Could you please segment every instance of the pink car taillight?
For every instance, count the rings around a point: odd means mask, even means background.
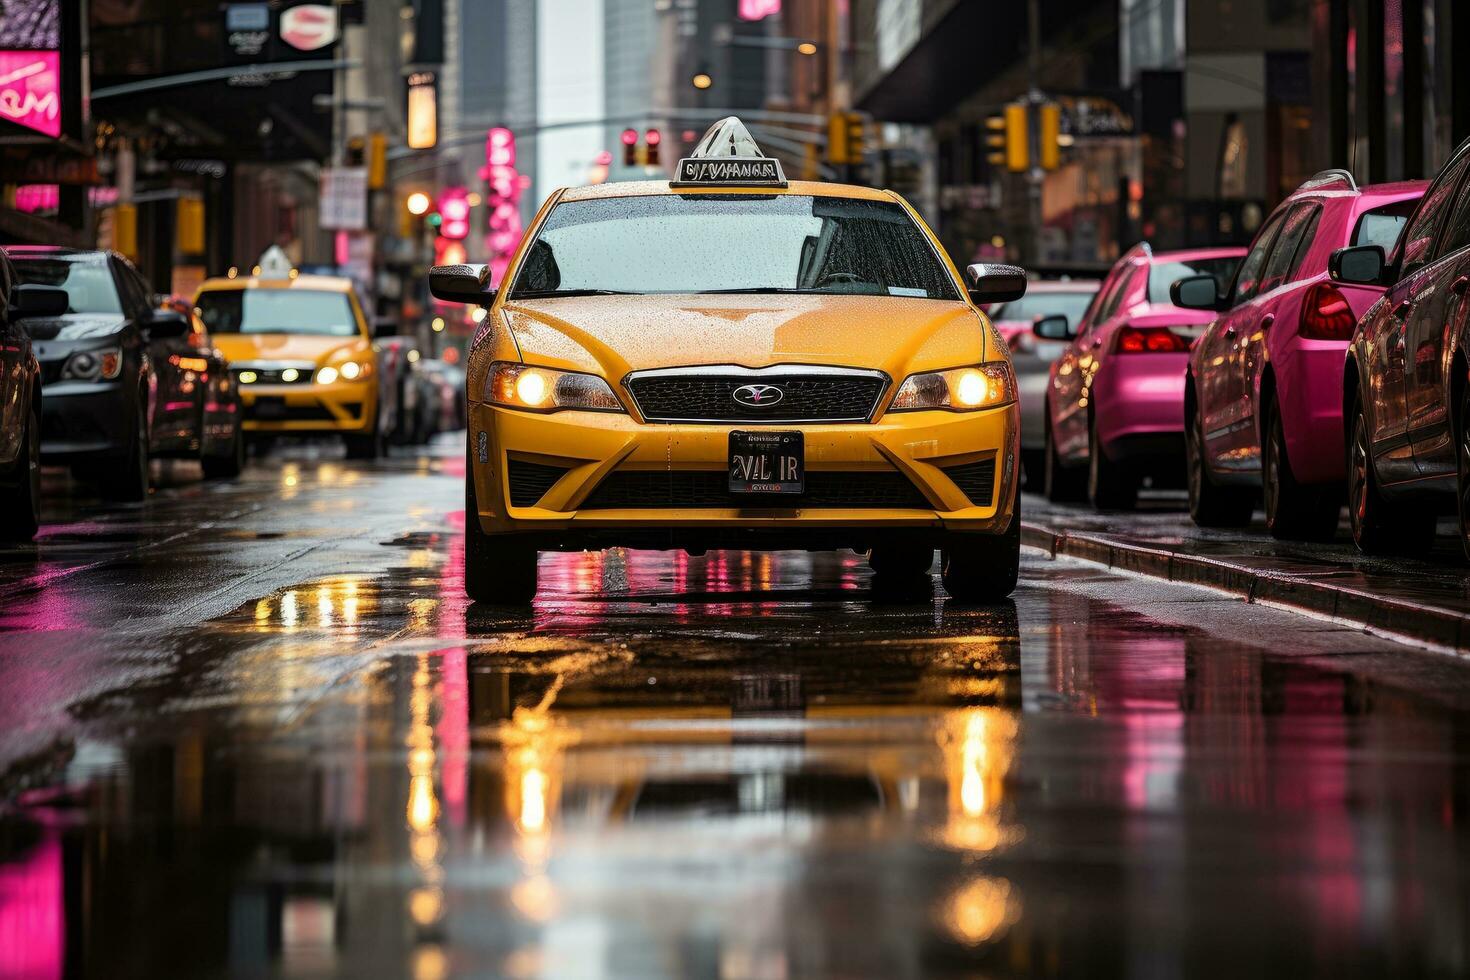
[[[1124,325],[1116,334],[1115,351],[1120,354],[1149,353],[1188,353],[1190,342],[1167,328],[1138,328]]]
[[[1357,319],[1343,294],[1331,284],[1323,282],[1312,286],[1306,294],[1302,307],[1299,334],[1304,339],[1347,341],[1351,339]]]

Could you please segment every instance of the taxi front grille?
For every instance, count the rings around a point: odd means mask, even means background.
[[[511,505],[518,507],[533,507],[545,494],[569,470],[564,467],[536,463],[512,458],[507,462],[507,477]]]
[[[877,472],[807,471],[805,494],[784,496],[737,495],[729,493],[727,471],[616,471],[605,479],[582,505],[580,510],[679,508],[803,509],[880,508],[933,510],[931,503],[909,479],[897,471]]]
[[[996,469],[996,456],[992,454],[987,457],[974,462],[943,468],[945,473],[962,491],[974,506],[987,507],[991,505],[994,492]]]
[[[660,423],[736,422],[750,424],[787,424],[809,422],[870,422],[889,381],[881,372],[828,368],[791,367],[756,370],[728,367],[693,368],[638,372],[624,380],[645,421]]]

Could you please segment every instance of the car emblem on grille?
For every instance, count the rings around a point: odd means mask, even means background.
[[[738,404],[749,407],[760,408],[772,407],[782,401],[784,397],[784,391],[778,386],[766,384],[747,384],[736,388],[732,393],[733,400]]]

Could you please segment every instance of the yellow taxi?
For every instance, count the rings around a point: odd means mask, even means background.
[[[378,374],[371,329],[350,279],[297,274],[281,256],[266,255],[256,275],[208,279],[201,286],[194,301],[213,340],[229,360],[241,397],[247,434],[339,434],[345,438],[349,458],[374,458],[382,452],[385,434],[380,419]]]
[[[736,118],[712,127],[670,181],[619,183],[556,191],[544,204],[495,290],[484,266],[440,266],[429,273],[434,297],[487,308],[468,358],[468,443],[465,578],[469,597],[487,603],[523,603],[535,594],[538,552],[613,547],[680,549],[851,549],[868,552],[876,586],[926,578],[939,548],[943,586],[959,601],[1003,599],[1015,587],[1019,560],[1017,387],[1006,347],[980,307],[1022,296],[1025,274],[1015,266],[971,265],[969,289],[921,218],[893,192],[836,184],[787,181],[776,159],[765,157]]]

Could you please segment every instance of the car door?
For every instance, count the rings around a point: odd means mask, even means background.
[[[1446,384],[1455,347],[1452,341],[1465,313],[1465,301],[1470,288],[1470,154],[1447,167],[1447,174],[1458,166],[1461,175],[1445,199],[1443,221],[1429,261],[1418,278],[1420,282],[1405,329],[1405,382],[1406,422],[1416,466],[1421,476],[1443,476],[1456,472],[1456,449],[1452,428],[1451,386]]]
[[[1316,201],[1306,201],[1293,205],[1283,216],[1266,264],[1258,294],[1250,303],[1240,325],[1241,337],[1238,382],[1242,388],[1242,426],[1237,443],[1243,468],[1259,469],[1262,438],[1259,399],[1261,377],[1268,359],[1268,341],[1274,325],[1286,312],[1281,307],[1287,298],[1304,251],[1303,245],[1322,208]]]
[[[21,448],[21,437],[28,410],[26,375],[28,368],[28,342],[19,324],[9,316],[9,303],[15,280],[14,270],[8,258],[0,254],[0,467],[9,467],[14,461]]]
[[[1409,424],[1409,400],[1414,358],[1423,356],[1428,362],[1436,358],[1431,341],[1421,340],[1421,349],[1409,354],[1408,329],[1419,313],[1431,318],[1438,307],[1434,255],[1440,229],[1453,202],[1453,195],[1466,169],[1467,157],[1463,153],[1449,163],[1424,196],[1401,236],[1397,251],[1398,282],[1386,294],[1387,311],[1373,322],[1371,370],[1374,383],[1371,426],[1378,473],[1388,483],[1418,477]],[[1426,383],[1438,373],[1427,365],[1423,375]],[[1434,413],[1425,412],[1420,424],[1429,424]],[[1415,404],[1421,404],[1424,397],[1415,391]],[[1429,327],[1415,327],[1421,335]]]
[[[1134,268],[1132,262],[1122,264],[1115,269],[1100,292],[1098,305],[1080,326],[1079,332],[1058,362],[1054,392],[1053,435],[1059,453],[1065,458],[1074,459],[1084,452],[1087,444],[1087,400],[1090,382],[1096,366],[1095,352],[1101,343],[1105,325],[1115,313],[1128,287]]]
[[[1250,426],[1250,411],[1246,405],[1247,389],[1244,378],[1246,357],[1241,350],[1260,319],[1254,302],[1259,294],[1268,258],[1281,222],[1280,213],[1272,216],[1257,235],[1236,273],[1224,312],[1212,323],[1207,333],[1208,344],[1204,378],[1196,378],[1205,454],[1212,470],[1223,471],[1243,468],[1241,450],[1250,437],[1245,431]]]

